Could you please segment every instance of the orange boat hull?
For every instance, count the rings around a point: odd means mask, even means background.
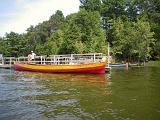
[[[59,73],[105,73],[105,70],[106,62],[97,62],[95,63],[84,64],[72,65],[49,65],[35,64],[31,64],[15,63],[13,66],[13,67],[15,70],[26,71],[42,72],[46,72]]]

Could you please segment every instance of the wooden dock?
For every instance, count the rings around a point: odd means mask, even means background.
[[[105,72],[110,72],[111,68],[112,67],[105,67]]]
[[[14,63],[14,61],[17,59],[14,57],[1,57],[0,60],[0,68],[5,69],[11,69]]]
[[[12,67],[12,65],[8,65],[7,64],[3,65],[0,65],[0,68],[5,69],[11,69]]]

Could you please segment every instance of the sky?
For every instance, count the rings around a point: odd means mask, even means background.
[[[66,16],[72,13],[75,13],[79,11],[79,7],[80,3],[79,0],[0,0],[0,36],[2,37],[6,34],[4,33],[9,33],[12,31],[21,34],[21,33],[25,33],[27,29],[28,28],[32,25],[37,25],[38,23],[42,23],[43,21],[48,20],[51,15],[56,14],[54,13],[58,10],[60,10],[63,12],[64,16]]]

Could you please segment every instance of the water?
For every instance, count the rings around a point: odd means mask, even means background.
[[[82,120],[147,120],[160,120],[160,67],[143,67],[139,68],[130,68],[128,71],[122,68],[120,69],[112,69],[111,73],[103,75],[99,74],[56,74],[28,72],[22,72],[11,70],[4,69],[0,69],[0,120]]]

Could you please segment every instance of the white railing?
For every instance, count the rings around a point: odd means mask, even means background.
[[[59,55],[55,55],[45,56],[47,55],[41,56],[36,56],[34,60],[32,60],[32,63],[41,64],[78,64],[82,63],[84,64],[89,62],[91,62],[89,63],[98,61],[102,60],[102,53],[90,53],[88,54],[73,54]],[[20,62],[28,62],[28,58],[26,57],[19,57],[18,60]]]
[[[49,57],[51,60],[53,64],[77,64],[84,63],[82,64],[89,63],[90,63],[102,60],[102,53],[92,53],[88,54],[75,54],[61,55],[50,55]]]
[[[39,56],[35,56],[35,59],[31,61],[32,63],[39,64],[60,64],[58,65],[63,64],[78,64],[93,63],[99,61],[101,61],[103,56],[102,57],[102,53],[90,53],[86,54],[74,54],[58,55],[54,55],[46,56],[48,55]],[[6,57],[1,59],[3,60],[0,60],[0,64],[8,64],[12,65],[16,61],[24,63],[28,63],[28,57],[22,56],[17,58],[13,57]]]
[[[2,57],[0,60],[0,65],[10,65],[10,67],[13,63],[14,65],[14,61],[16,61],[16,58],[15,57]]]

